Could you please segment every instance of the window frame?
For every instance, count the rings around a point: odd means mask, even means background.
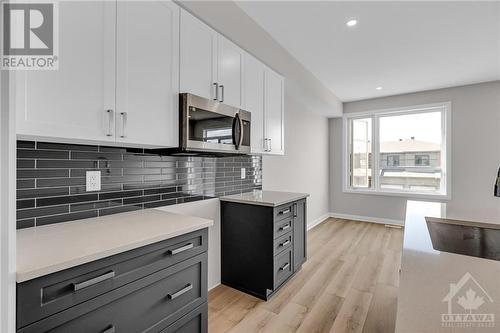
[[[394,166],[392,167],[399,166],[400,166],[400,155],[398,154],[390,154],[386,156],[386,162],[387,166]],[[393,158],[392,159],[392,161],[391,165],[389,165],[389,157]],[[397,165],[394,164],[395,161],[397,161]]]
[[[349,113],[345,113],[342,118],[343,124],[342,165],[342,191],[345,193],[352,193],[402,197],[406,198],[425,199],[435,199],[451,200],[451,162],[452,158],[451,151],[451,102],[446,102],[418,105],[386,109]],[[380,169],[379,132],[380,118],[387,116],[418,114],[437,111],[441,111],[441,130],[442,136],[441,167],[442,171],[440,191],[434,193],[414,191],[390,189],[380,189],[379,176],[376,176]],[[351,128],[350,124],[352,119],[360,119],[368,117],[372,118],[372,152],[371,156],[372,170],[372,188],[360,188],[352,187],[350,183],[350,160]]]
[[[414,161],[415,165],[418,166],[429,166],[430,164],[430,155],[428,154],[415,154]],[[421,162],[426,161],[426,163],[423,163],[417,164],[417,158],[420,158]]]

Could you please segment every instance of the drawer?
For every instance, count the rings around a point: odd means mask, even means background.
[[[293,272],[292,253],[292,249],[290,248],[280,254],[274,258],[274,289],[278,288],[287,278],[291,276]]]
[[[21,283],[17,285],[17,327],[19,328],[84,302],[115,289],[130,283],[206,251],[207,247],[207,229],[198,231],[153,244],[59,272]]]
[[[191,312],[160,332],[161,333],[208,333],[208,306],[206,302],[204,304]]]
[[[292,245],[293,239],[293,235],[291,231],[286,234],[274,240],[274,253],[275,257],[277,255],[286,249],[289,249]]]
[[[135,282],[100,296],[94,299],[39,321],[18,331],[18,333],[37,332],[65,333],[110,332],[129,333],[144,332],[158,332],[167,327],[201,305],[207,303],[207,254],[204,253],[153,274]],[[101,307],[93,308],[97,303],[103,303]]]
[[[274,223],[274,239],[278,238],[287,233],[293,230],[293,217],[291,218],[285,219],[278,222]]]
[[[275,208],[274,211],[274,221],[278,221],[284,219],[289,218],[293,216],[293,203],[289,203]]]

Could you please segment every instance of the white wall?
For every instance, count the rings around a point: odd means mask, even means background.
[[[263,156],[263,190],[271,190],[309,193],[307,211],[308,225],[314,224],[319,219],[324,219],[329,211],[328,202],[329,193],[328,182],[329,177],[328,162],[328,118],[315,114],[300,104],[288,95],[285,95],[285,156]]]
[[[450,101],[452,120],[452,162],[451,200],[447,202],[447,217],[454,218],[500,223],[500,198],[493,197],[493,187],[500,161],[500,81],[436,90],[394,96],[347,103],[343,104],[345,113],[382,109]],[[330,210],[335,213],[396,220],[404,220],[406,198],[371,195],[351,194],[343,193],[341,180],[342,168],[342,119],[330,119],[330,142],[331,148],[330,171],[332,176],[330,187],[331,193]]]

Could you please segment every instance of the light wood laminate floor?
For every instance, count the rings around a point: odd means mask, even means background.
[[[403,233],[402,229],[390,228],[377,224],[331,218],[308,232],[308,259],[299,272],[267,302],[261,300],[223,285],[218,286],[209,292],[209,333],[238,332],[246,333],[259,332],[270,332],[274,333],[295,332],[313,333],[318,332],[342,332],[389,333],[394,332]]]

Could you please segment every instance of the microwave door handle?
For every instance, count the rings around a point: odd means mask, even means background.
[[[239,121],[240,131],[239,129],[239,134],[238,149],[242,144],[242,143],[244,135],[244,126],[242,118],[239,116],[239,112],[237,118]]]
[[[242,133],[243,129],[243,123],[241,118],[240,117],[239,113],[236,113],[233,120],[233,142],[237,151],[240,147],[242,142],[243,137]],[[236,127],[238,127],[238,137],[236,137]]]
[[[240,149],[239,148],[239,139],[236,138],[236,123],[238,122],[238,118],[239,116],[237,113],[233,119],[232,128],[232,137],[233,143],[235,146],[236,150]]]

